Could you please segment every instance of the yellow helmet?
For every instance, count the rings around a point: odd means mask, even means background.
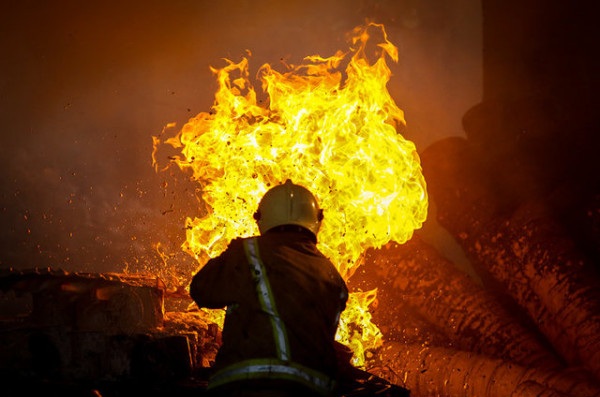
[[[258,209],[254,215],[256,220],[261,234],[275,227],[283,225],[298,225],[303,227],[311,232],[316,236],[320,227],[323,216],[323,212],[318,206],[317,200],[310,191],[301,186],[294,184],[288,179],[285,183],[274,187],[265,193],[259,204]]]

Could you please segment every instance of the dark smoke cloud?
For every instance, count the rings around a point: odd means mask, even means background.
[[[332,55],[337,49],[347,50],[346,33],[369,18],[385,24],[392,42],[399,46],[401,61],[391,66],[394,74],[389,88],[400,107],[405,110],[408,123],[406,134],[421,149],[442,136],[462,135],[460,121],[463,114],[481,100],[480,6],[471,1],[445,2],[405,1],[183,1],[59,1],[48,2],[20,1],[5,2],[0,18],[0,111],[1,131],[0,260],[0,267],[59,267],[69,270],[94,271],[121,271],[124,267],[157,269],[163,265],[152,244],[161,241],[182,273],[190,271],[194,262],[178,249],[184,237],[183,218],[198,215],[196,187],[174,170],[156,174],[151,166],[151,136],[159,134],[165,124],[174,121],[180,126],[190,117],[210,108],[216,86],[208,66],[224,66],[223,58],[238,60],[249,50],[254,71],[265,61],[277,66],[281,60],[297,64],[304,55]]]

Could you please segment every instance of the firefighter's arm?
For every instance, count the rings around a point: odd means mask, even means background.
[[[190,285],[190,295],[199,307],[211,308],[212,309],[224,307],[232,303],[232,294],[230,280],[234,277],[221,257],[210,259],[205,265],[193,278]]]

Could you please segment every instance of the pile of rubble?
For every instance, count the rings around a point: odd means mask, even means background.
[[[87,395],[92,392],[96,394],[119,395],[130,389],[158,395],[168,386],[171,393],[179,391],[202,392],[206,384],[204,369],[210,365],[218,347],[219,332],[216,326],[207,324],[196,312],[165,313],[166,291],[160,280],[154,277],[114,274],[69,273],[61,270],[37,269],[22,271],[7,269],[0,274],[0,371],[5,390],[12,390],[13,395],[22,395],[27,392],[46,392],[54,390],[64,395]]]

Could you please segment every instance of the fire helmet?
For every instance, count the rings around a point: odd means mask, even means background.
[[[288,179],[285,183],[274,187],[267,191],[259,203],[258,209],[254,215],[257,222],[260,233],[262,234],[275,227],[283,225],[298,225],[310,231],[316,236],[320,227],[323,216],[323,212],[319,207],[316,199],[312,193],[304,187],[294,184]]]

